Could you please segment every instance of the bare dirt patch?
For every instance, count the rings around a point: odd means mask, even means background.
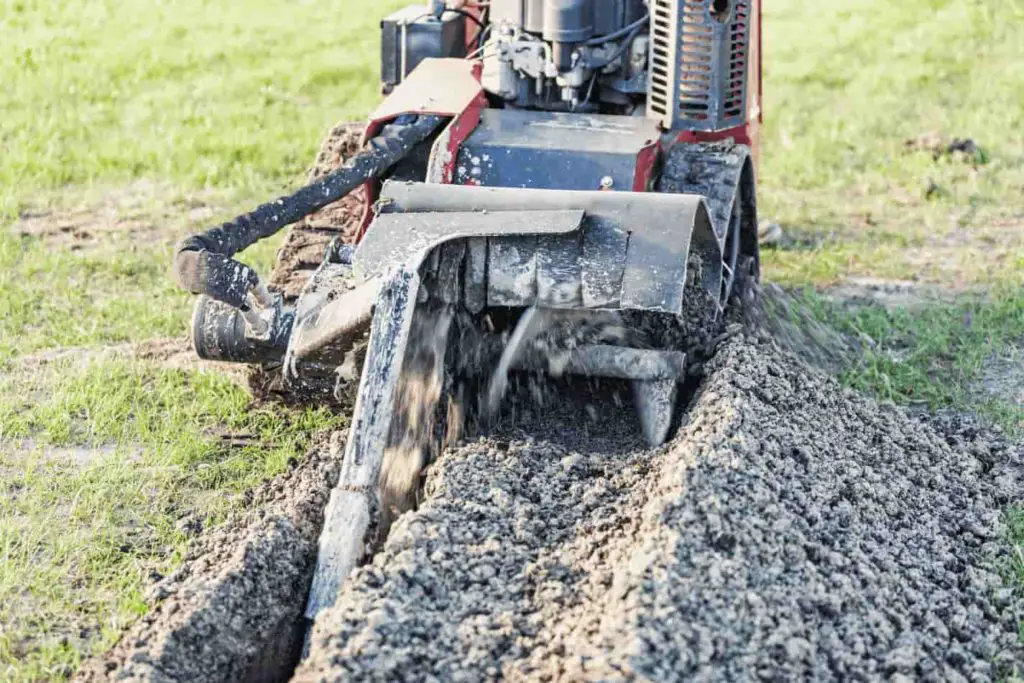
[[[133,346],[132,351],[135,357],[166,369],[185,370],[193,370],[203,372],[216,372],[231,378],[242,384],[247,383],[248,371],[246,366],[235,363],[212,361],[200,359],[195,353],[190,339],[186,337],[158,339],[145,341]]]
[[[13,233],[24,237],[38,239],[49,245],[74,250],[104,247],[114,240],[129,240],[136,246],[166,243],[174,234],[169,234],[168,227],[207,222],[218,211],[214,195],[194,194],[182,197],[176,195],[167,187],[147,181],[140,181],[122,188],[109,191],[100,196],[69,207],[32,209],[23,212],[12,228]]]
[[[129,461],[136,459],[142,452],[140,448],[120,448],[115,444],[108,444],[93,446],[56,446],[51,444],[39,443],[32,439],[27,439],[6,443],[0,442],[0,448],[27,456],[35,456],[44,462],[71,466],[78,469],[82,469],[113,456]]]
[[[127,343],[101,347],[60,347],[48,349],[21,357],[17,362],[21,367],[28,370],[36,370],[47,366],[68,364],[81,365],[90,363],[131,357],[133,350],[132,345]]]
[[[1024,408],[1024,349],[1018,346],[1011,346],[990,358],[983,369],[981,379],[975,386],[975,390],[979,397],[995,398],[1006,402],[1012,405]]]
[[[868,277],[850,277],[840,284],[822,291],[825,297],[834,302],[846,305],[877,305],[891,310],[896,309],[916,310],[937,304],[950,303],[960,300],[966,295],[981,297],[983,293],[976,290],[972,291],[958,290],[935,284],[904,280],[892,280]]]
[[[934,160],[947,157],[963,163],[979,165],[987,162],[988,154],[974,140],[968,137],[946,137],[935,131],[929,131],[918,136],[904,141],[904,149],[909,152],[925,152],[931,154]]]
[[[202,360],[198,357],[192,347],[191,341],[186,337],[147,340],[142,342],[117,344],[103,347],[63,347],[48,349],[19,358],[18,364],[24,370],[37,370],[46,366],[61,365],[81,366],[103,361],[137,359],[165,369],[207,372],[216,372],[235,379],[242,384],[246,383],[247,371],[245,366],[232,363]]]

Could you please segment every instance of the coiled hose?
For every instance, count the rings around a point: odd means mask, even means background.
[[[369,141],[364,149],[328,175],[288,196],[281,197],[205,232],[188,237],[180,243],[174,256],[173,271],[176,282],[184,289],[194,294],[204,294],[243,311],[249,310],[248,293],[259,286],[259,276],[252,268],[232,258],[237,253],[321,208],[340,199],[370,179],[378,178],[410,152],[414,146],[429,137],[444,121],[444,117],[432,115],[403,115],[384,127],[380,134]]]

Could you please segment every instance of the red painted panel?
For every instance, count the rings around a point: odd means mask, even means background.
[[[651,190],[651,183],[654,173],[654,168],[660,153],[660,142],[656,140],[649,140],[645,146],[638,152],[636,166],[633,183],[632,191],[637,192],[645,192]]]
[[[370,116],[363,138],[364,142],[376,135],[387,122],[403,114],[417,113],[445,115],[456,117],[443,134],[451,138],[453,125],[463,134],[463,138],[456,138],[455,149],[479,121],[479,109],[487,103],[479,80],[480,64],[462,59],[431,59],[424,59],[394,90]],[[372,181],[364,185],[365,209],[357,240],[361,240],[374,216],[372,208],[379,194],[379,182]]]

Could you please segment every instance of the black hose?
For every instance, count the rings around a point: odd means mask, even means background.
[[[474,50],[479,48],[482,44],[483,36],[487,28],[485,24],[482,20],[471,13],[461,9],[447,9],[446,11],[453,12],[470,20],[476,24],[478,28],[478,32],[474,40],[475,47]]]
[[[471,13],[461,9],[448,9],[447,11],[453,12],[473,21],[477,25],[481,31],[485,28],[484,23],[477,17]]]
[[[620,36],[625,35],[642,26],[650,17],[650,13],[630,24],[611,33],[605,35],[594,37],[584,41],[584,45],[596,45],[610,41]]]
[[[630,45],[640,32],[643,24],[635,23],[628,36],[623,39],[613,54],[602,62],[597,64],[586,64],[587,68],[594,69],[601,69],[606,67],[613,63],[622,56],[624,52],[628,49]]]
[[[437,129],[445,119],[441,116],[427,115],[406,115],[385,126],[381,133],[369,141],[364,149],[330,174],[290,195],[262,205],[255,210],[202,233],[188,237],[179,245],[174,257],[173,272],[179,285],[194,294],[204,294],[242,310],[248,310],[247,294],[259,281],[258,275],[249,267],[231,258],[237,253],[321,208],[340,199],[370,179],[379,177]]]

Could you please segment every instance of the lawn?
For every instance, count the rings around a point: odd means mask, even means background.
[[[242,493],[302,452],[313,430],[338,420],[323,411],[253,407],[237,379],[193,364],[178,366],[137,352],[148,340],[183,337],[191,299],[172,287],[166,272],[174,240],[299,185],[326,129],[339,120],[361,117],[377,99],[377,20],[404,1],[226,2],[1,1],[0,10],[0,317],[0,680],[50,680],[68,675],[86,655],[109,647],[123,626],[144,611],[143,591],[152,576],[172,569],[198,528],[215,523],[241,505]],[[766,278],[789,286],[814,287],[806,296],[821,318],[872,342],[843,375],[848,384],[896,401],[975,410],[1013,432],[1022,425],[1022,406],[975,391],[987,368],[1024,340],[1024,163],[1024,3],[972,0],[851,1],[769,0],[765,18],[765,120],[760,183],[760,212],[782,225],[787,242],[764,253]],[[952,301],[909,310],[829,306],[818,291],[859,278],[910,280],[952,291]],[[905,143],[932,133],[938,139],[971,138],[979,149],[972,155],[938,155]],[[273,241],[246,255],[265,272],[275,252]]]
[[[191,298],[174,288],[166,273],[173,244],[181,236],[300,183],[326,129],[341,119],[361,118],[376,99],[377,19],[398,2],[354,4],[337,0],[317,3],[95,2],[4,2],[0,7],[0,139],[0,481],[0,680],[53,680],[71,673],[83,657],[111,645],[124,625],[144,611],[143,588],[157,575],[173,569],[196,532],[240,507],[246,489],[282,470],[289,459],[302,453],[313,432],[337,421],[325,412],[253,408],[241,383],[221,373],[148,360],[136,352],[136,345],[155,338],[181,338],[188,319]],[[275,246],[268,243],[246,257],[267,269]]]

